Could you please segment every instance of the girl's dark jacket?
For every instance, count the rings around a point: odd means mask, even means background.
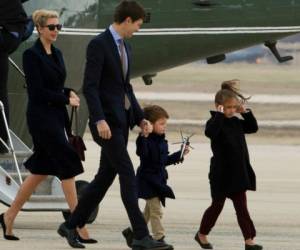
[[[234,193],[241,192],[248,190],[256,191],[256,177],[254,172],[250,163],[248,150],[245,137],[245,134],[254,133],[258,131],[258,127],[257,122],[252,112],[249,110],[245,113],[241,114],[244,119],[239,119],[238,117],[226,118],[224,114],[220,112],[211,112],[212,117],[207,122],[205,131],[205,135],[210,138],[213,155],[211,159],[209,177],[211,188],[211,192],[212,198],[224,197]]]
[[[152,132],[147,138],[139,135],[136,141],[137,150],[136,152],[140,159],[140,165],[137,171],[138,197],[145,199],[150,199],[158,196],[165,207],[165,198],[169,198],[176,199],[173,190],[167,184],[168,174],[166,168],[166,166],[179,163],[184,160],[180,159],[181,151],[169,155],[168,147],[168,143],[164,135],[159,135]]]

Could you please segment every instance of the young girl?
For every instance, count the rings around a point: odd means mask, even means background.
[[[223,83],[220,91],[218,91],[215,97],[215,103],[217,111],[211,111],[211,117],[206,124],[205,135],[210,138],[213,155],[211,161],[209,177],[211,188],[212,204],[205,212],[201,222],[200,229],[195,236],[195,239],[203,249],[213,249],[212,245],[208,242],[207,236],[214,226],[223,208],[226,198],[232,199],[237,217],[238,222],[244,237],[246,250],[262,250],[262,246],[255,244],[254,239],[256,235],[256,230],[248,212],[247,205],[246,190],[256,190],[256,179],[255,174],[250,164],[249,156],[245,138],[245,134],[255,133],[258,129],[257,121],[250,109],[246,109],[244,105],[247,98],[240,94],[235,86],[238,81],[232,80]],[[243,120],[235,116],[236,112],[242,115]]]
[[[169,115],[162,107],[156,105],[152,105],[144,108],[145,119],[150,121],[141,132],[137,139],[136,144],[137,148],[136,152],[140,159],[140,165],[137,171],[137,175],[138,197],[146,200],[146,205],[144,211],[144,216],[147,223],[150,222],[154,239],[163,242],[165,237],[165,231],[161,221],[163,216],[162,205],[165,206],[165,199],[168,198],[175,199],[175,196],[171,188],[167,184],[168,174],[166,168],[167,166],[184,162],[180,150],[172,154],[169,154],[168,147],[168,143],[165,137],[167,122]],[[122,232],[129,246],[131,245],[132,236],[132,232],[130,228],[128,228]],[[184,156],[189,153],[189,145],[184,150]],[[170,249],[174,248],[170,245]]]

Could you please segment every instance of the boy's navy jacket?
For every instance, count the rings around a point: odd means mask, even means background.
[[[256,191],[256,177],[254,172],[250,163],[249,155],[245,137],[245,134],[254,133],[258,131],[258,127],[257,122],[252,112],[249,109],[248,112],[241,114],[244,119],[239,119],[238,117],[226,118],[224,114],[220,112],[211,112],[212,117],[207,122],[205,131],[205,135],[211,139],[211,146],[213,154],[211,160],[209,177],[211,186],[211,192],[212,198],[224,197],[234,193],[241,192],[248,190]]]
[[[166,166],[183,162],[180,158],[181,154],[181,150],[170,155],[168,149],[168,143],[164,135],[159,135],[152,132],[147,138],[139,135],[136,141],[137,150],[136,152],[140,159],[140,165],[137,171],[137,175],[138,193],[139,198],[150,199],[155,197],[159,197],[164,207],[165,205],[165,198],[169,198],[176,199],[172,189],[167,185],[168,173],[166,169]]]

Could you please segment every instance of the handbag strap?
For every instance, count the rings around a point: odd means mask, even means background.
[[[77,107],[72,107],[70,122],[70,126],[72,130],[73,121],[75,118],[75,128],[74,132],[77,137],[79,133],[78,129],[79,130],[78,112]]]

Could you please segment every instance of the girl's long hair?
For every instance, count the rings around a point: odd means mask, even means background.
[[[221,90],[218,91],[215,96],[215,103],[219,105],[223,105],[228,99],[230,99],[234,98],[244,103],[252,97],[246,97],[242,94],[241,94],[239,89],[237,87],[238,82],[239,84],[239,80],[235,79],[231,80],[225,81],[221,84]]]

